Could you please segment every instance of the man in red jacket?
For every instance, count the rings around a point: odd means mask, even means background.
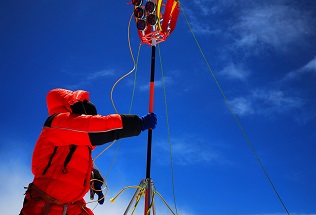
[[[130,137],[139,135],[141,131],[155,128],[157,123],[156,115],[153,113],[148,114],[141,118],[136,115],[127,115],[113,114],[106,116],[98,115],[95,106],[90,101],[88,92],[81,90],[73,91],[62,89],[53,89],[47,95],[47,104],[49,115],[45,123],[34,150],[32,160],[32,171],[34,175],[34,179],[28,188],[20,215],[93,215],[92,211],[86,207],[86,203],[83,198],[90,188],[91,172],[97,173],[93,169],[91,152],[96,146],[122,138]],[[100,202],[102,203],[102,192],[98,188],[96,192],[98,194]],[[100,188],[100,183],[93,183]],[[100,177],[95,181],[100,182]]]

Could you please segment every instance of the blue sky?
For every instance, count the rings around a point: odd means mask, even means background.
[[[316,110],[315,98],[316,94],[316,4],[315,0],[232,1],[195,0],[191,1],[181,1],[185,15],[221,88],[290,214],[297,215],[316,215],[316,174],[315,170]],[[110,98],[110,92],[114,83],[134,67],[128,47],[127,32],[132,6],[123,1],[46,1],[25,1],[11,0],[0,2],[0,83],[2,120],[0,124],[1,186],[0,205],[4,214],[17,214],[22,206],[24,188],[32,179],[30,167],[33,148],[47,115],[45,100],[46,93],[53,88],[83,89],[88,91],[100,114],[114,113]],[[202,56],[182,13],[181,13],[175,30],[166,42],[160,44],[163,77],[160,67],[160,60],[157,53],[155,100],[155,111],[158,117],[158,126],[153,133],[152,176],[157,190],[174,209],[174,199],[172,189],[172,171],[170,165],[169,130],[172,149],[175,199],[179,215],[198,215],[205,214],[228,215],[282,215],[286,212],[269,183],[223,98]],[[116,156],[118,142],[97,159],[96,164],[107,179],[109,191],[106,197],[105,205],[96,207],[95,214],[123,214],[134,191],[125,191],[113,204],[108,201],[123,188],[130,185],[137,185],[145,176],[147,137],[146,132],[137,137],[122,140]],[[140,52],[135,91],[131,113],[141,115],[148,112],[148,89],[151,48],[143,44]],[[133,74],[119,82],[113,96],[116,107],[120,113],[128,113],[132,97],[134,78]],[[136,58],[139,41],[133,21],[131,27],[131,44]],[[157,214],[170,214],[162,202],[156,196]],[[137,209],[137,215],[143,212],[142,202]],[[168,125],[166,121],[165,91],[168,114]],[[95,150],[94,157],[102,150],[105,146]]]

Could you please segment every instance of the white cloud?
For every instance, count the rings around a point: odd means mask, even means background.
[[[271,116],[277,113],[280,114],[287,113],[291,111],[302,107],[303,101],[298,97],[290,95],[286,95],[286,93],[280,90],[257,90],[247,97],[248,98],[243,97],[239,97],[229,101],[234,111],[238,115],[243,116],[255,114],[260,115],[267,116]]]
[[[233,6],[237,2],[233,0],[224,0],[220,1],[212,0],[195,0],[193,2],[198,9],[201,13],[201,14],[206,16],[212,14],[217,14],[223,11],[228,8]]]
[[[286,81],[295,79],[299,78],[304,74],[308,73],[312,73],[316,74],[316,55],[314,58],[305,65],[298,69],[293,71],[289,72],[282,81]]]
[[[19,214],[22,207],[24,196],[25,191],[24,187],[30,183],[32,179],[31,168],[24,163],[20,156],[18,157],[15,156],[14,150],[5,152],[5,157],[2,156],[6,162],[2,162],[0,169],[1,173],[0,178],[1,189],[0,202],[1,214]]]
[[[96,80],[101,79],[105,77],[111,77],[115,76],[115,74],[114,70],[100,70],[102,71],[98,71],[91,73],[79,73],[78,75],[80,80],[75,84],[71,85],[68,85],[67,88],[72,89],[78,89],[83,87],[92,83]]]
[[[236,98],[230,101],[230,104],[233,109],[234,113],[240,116],[251,115],[254,113],[253,105],[250,100],[245,99],[247,98],[238,97],[240,98]]]
[[[315,73],[316,73],[316,57],[315,55],[314,59],[313,59],[302,68],[301,70],[309,72],[309,71]]]
[[[186,16],[188,18],[189,24],[195,34],[206,35],[213,34],[217,34],[221,32],[219,29],[212,28],[210,25],[211,22],[207,22],[206,20],[211,19],[207,16],[210,15],[210,10],[213,8],[210,8],[208,2],[206,1],[197,1],[199,2],[194,1],[194,6],[198,8],[199,13],[195,15],[193,11],[190,7],[188,2],[188,5],[184,5],[185,7],[183,9]],[[203,16],[203,19],[200,19],[199,16]]]
[[[286,112],[293,109],[300,107],[302,103],[301,99],[297,97],[291,96],[286,95],[283,91],[279,90],[265,91],[261,90],[259,91],[255,91],[252,96],[261,107],[265,108],[265,110],[259,110],[263,112],[275,112],[273,111],[282,112]]]
[[[154,85],[155,85],[155,89],[162,88],[163,88],[165,84],[165,86],[170,85],[174,83],[174,81],[172,77],[164,77],[164,82],[161,80],[155,80]],[[149,81],[148,83],[141,85],[139,85],[138,89],[141,91],[146,91],[146,93],[149,89]]]
[[[220,163],[227,162],[223,157],[217,145],[208,143],[208,141],[198,137],[194,137],[189,135],[184,135],[181,137],[174,138],[171,140],[172,148],[172,157],[174,164],[183,166],[190,165],[194,165],[202,163]],[[169,145],[165,144],[156,144],[162,152],[160,153],[166,153],[170,151]],[[157,162],[165,162],[161,160],[160,160]],[[160,164],[165,165],[165,163]]]
[[[210,7],[208,7],[206,6],[209,1],[210,0],[195,0],[194,3],[196,7],[197,7],[199,12],[201,12],[201,14],[206,16],[209,15],[210,11]]]
[[[178,142],[174,144],[173,145],[173,150],[175,161],[177,164],[182,165],[193,165],[199,163],[208,162],[216,160],[219,158],[219,155],[216,153],[206,149],[202,146],[204,144],[198,144],[196,143],[192,144],[192,142],[188,143],[183,141],[179,142]]]
[[[235,25],[233,30],[236,31],[239,38],[236,42],[236,45],[240,47],[254,47],[261,43],[268,45],[280,51],[283,51],[287,50],[290,44],[304,43],[304,38],[308,35],[315,34],[311,29],[314,21],[313,16],[301,10],[297,7],[288,5],[275,3],[264,5],[260,4],[252,8],[244,9],[238,23]]]
[[[95,73],[88,74],[87,79],[90,81],[92,81],[100,78],[112,76],[115,76],[115,74],[114,70],[100,70],[102,71],[93,72]]]
[[[246,69],[245,70],[241,64],[237,64],[231,63],[226,67],[224,68],[221,74],[222,75],[229,79],[235,79],[245,81],[247,78],[249,74],[249,73]]]
[[[242,11],[241,15],[232,29],[234,31],[238,38],[236,42],[237,47],[254,47],[261,43],[268,45],[278,50],[286,50],[290,44],[302,42],[306,35],[312,35],[311,27],[314,19],[306,12],[300,10],[296,7],[289,5],[283,5],[276,2],[271,4],[257,4],[251,8],[247,7]]]
[[[186,5],[185,11],[189,18],[190,23],[194,32],[198,34],[206,34],[220,33],[222,37],[230,40],[229,44],[234,44],[233,48],[244,49],[250,49],[252,54],[263,47],[269,47],[279,51],[285,51],[294,45],[300,45],[304,44],[306,38],[315,35],[315,29],[316,19],[312,12],[305,8],[299,7],[294,3],[290,3],[286,1],[268,1],[262,2],[244,1],[238,2],[230,0],[221,1],[207,0],[194,1],[193,6],[199,13],[193,13],[191,9]],[[219,16],[224,18],[217,20]]]

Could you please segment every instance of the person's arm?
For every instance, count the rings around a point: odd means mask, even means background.
[[[49,126],[46,121],[45,126],[49,128],[47,132],[51,133],[51,136],[57,138],[58,136],[58,141],[54,141],[55,144],[62,145],[67,145],[70,143],[75,143],[78,145],[93,145],[93,146],[105,144],[114,140],[139,135],[141,131],[146,130],[150,128],[155,129],[157,121],[155,113],[148,114],[140,118],[136,115],[127,115],[111,114],[106,116],[98,115],[82,115],[66,113],[62,113],[54,117],[49,117]]]
[[[122,128],[104,132],[91,132],[87,133],[89,134],[90,141],[93,146],[100,145],[101,145],[108,142],[122,138],[137,136],[141,133],[139,132],[149,129],[153,129],[156,127],[157,121],[156,114],[154,113],[148,113],[148,114],[140,118],[136,115],[130,115],[132,114],[124,115],[119,115],[121,119],[122,123]]]
[[[130,115],[119,115],[121,116],[122,124],[123,125],[121,129],[117,129],[101,132],[88,132],[91,144],[95,146],[97,145],[101,145],[112,141],[115,140],[128,137],[137,136],[140,134],[142,126],[142,121],[137,115],[133,115],[129,114]]]

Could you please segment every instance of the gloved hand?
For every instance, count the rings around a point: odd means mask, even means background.
[[[101,188],[103,183],[99,181],[95,180],[94,183],[94,187],[95,191],[94,191],[98,196],[98,202],[101,206],[104,202],[104,196],[102,192],[102,188]]]
[[[155,129],[155,128],[157,124],[157,118],[155,113],[148,113],[148,114],[142,117],[141,118],[142,125],[141,128],[142,131],[149,129],[149,128],[154,129]]]
[[[98,196],[98,202],[101,206],[104,202],[104,196],[102,192],[102,187],[104,180],[103,178],[97,169],[93,169],[93,180],[94,178],[93,183],[94,191]]]

